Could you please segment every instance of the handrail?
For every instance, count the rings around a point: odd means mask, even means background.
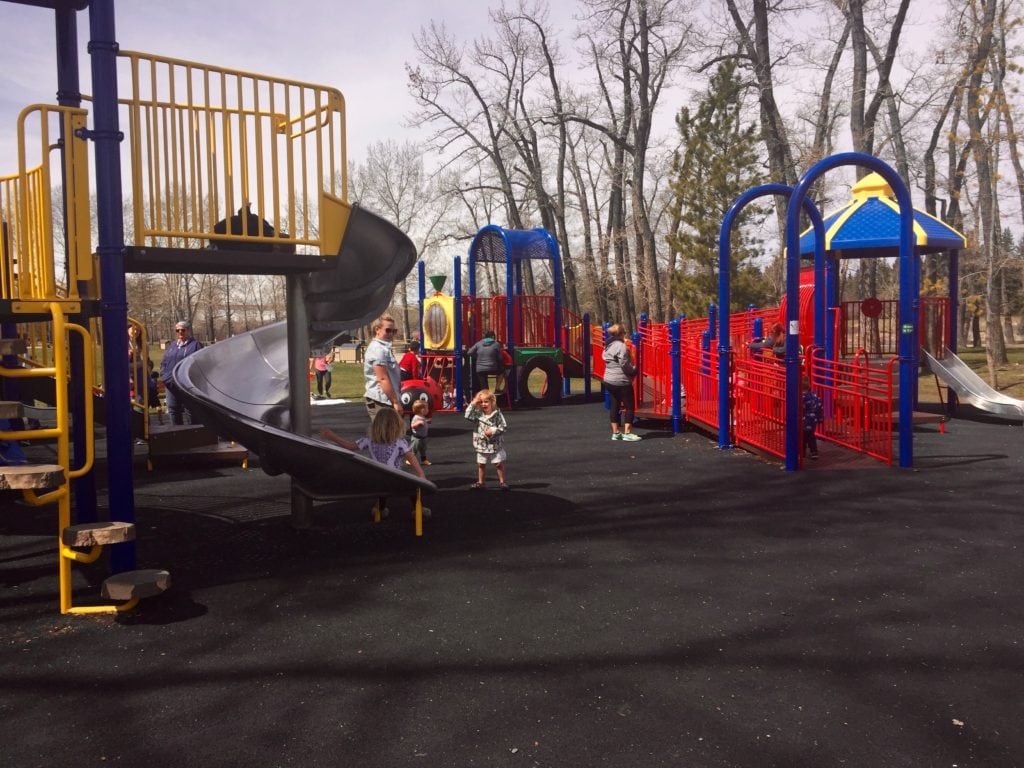
[[[336,89],[292,79],[267,76],[185,60],[123,50],[118,57],[127,62],[131,83],[129,96],[118,101],[126,109],[133,190],[133,243],[138,246],[196,247],[196,241],[287,246],[319,250],[320,255],[336,255],[338,246],[317,216],[336,199],[347,206],[347,167],[344,96]],[[218,224],[238,215],[242,221],[242,232]],[[252,229],[245,226],[251,214],[260,223]],[[274,231],[265,231],[263,221]]]
[[[16,301],[47,301],[59,298],[78,300],[78,283],[93,278],[90,232],[87,153],[84,142],[75,133],[86,124],[86,111],[79,108],[34,104],[21,109],[17,121],[18,168],[15,173],[0,177],[0,213],[7,224],[8,252],[0,270],[0,287],[3,297]],[[68,263],[59,276],[54,255],[52,190],[56,182],[64,184],[63,196],[66,201]],[[29,119],[38,116],[40,163],[29,168]],[[49,152],[62,146],[64,162],[60,178],[55,180],[49,157]],[[57,119],[56,137],[51,137],[53,117]]]

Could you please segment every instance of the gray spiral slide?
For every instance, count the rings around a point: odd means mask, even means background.
[[[297,434],[290,430],[288,379],[287,324],[281,321],[206,347],[182,361],[174,370],[172,383],[204,424],[259,455],[262,468],[269,474],[287,473],[304,493],[315,498],[413,493],[418,489],[435,492],[437,486],[412,474],[389,468],[318,438]],[[387,221],[359,207],[353,207],[335,268],[307,275],[303,294],[310,325],[310,344],[321,347],[345,332],[357,329],[381,314],[391,301],[395,286],[411,271],[416,259],[416,249],[407,236]]]
[[[1010,397],[994,389],[982,379],[960,358],[947,347],[944,356],[940,361],[926,351],[922,350],[925,359],[931,371],[957,394],[959,399],[979,409],[1008,419],[1024,419],[1024,401]]]

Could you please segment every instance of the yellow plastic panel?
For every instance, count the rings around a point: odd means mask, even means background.
[[[337,255],[340,251],[342,241],[347,228],[352,208],[351,204],[327,192],[322,192],[320,198],[320,215],[321,255]]]
[[[427,297],[424,301],[423,330],[424,348],[432,350],[451,351],[454,345],[454,301],[452,296],[441,294]]]

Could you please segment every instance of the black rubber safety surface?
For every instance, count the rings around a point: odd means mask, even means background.
[[[0,764],[24,768],[61,764],[145,766],[1012,766],[1024,764],[1024,735],[1020,726],[1024,685],[1024,514],[1021,502],[1022,426],[978,417],[917,430],[913,471],[848,461],[827,445],[813,471],[794,473],[744,451],[719,451],[713,438],[693,431],[674,436],[654,423],[639,424],[640,443],[612,442],[600,403],[508,411],[508,493],[499,492],[491,467],[486,490],[476,491],[469,425],[459,415],[437,415],[428,441],[429,475],[438,488],[423,538],[415,537],[407,498],[393,498],[384,523],[370,522],[371,497],[320,504],[313,529],[292,528],[290,480],[236,467],[191,467],[136,475],[139,566],[169,569],[174,587],[123,617],[61,616],[58,611],[55,513],[0,499]],[[366,411],[358,404],[314,408],[314,419],[354,438],[366,430]],[[75,567],[76,602],[97,595],[104,569]]]

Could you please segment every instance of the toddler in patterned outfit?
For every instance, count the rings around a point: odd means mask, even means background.
[[[503,442],[503,435],[507,428],[507,423],[496,403],[495,395],[489,389],[481,389],[467,407],[464,415],[466,419],[475,422],[475,430],[473,436],[473,445],[477,455],[477,481],[470,486],[474,489],[483,489],[485,482],[485,471],[487,463],[494,464],[499,482],[499,488],[503,491],[508,491],[509,487],[506,483],[505,464],[507,458]]]

